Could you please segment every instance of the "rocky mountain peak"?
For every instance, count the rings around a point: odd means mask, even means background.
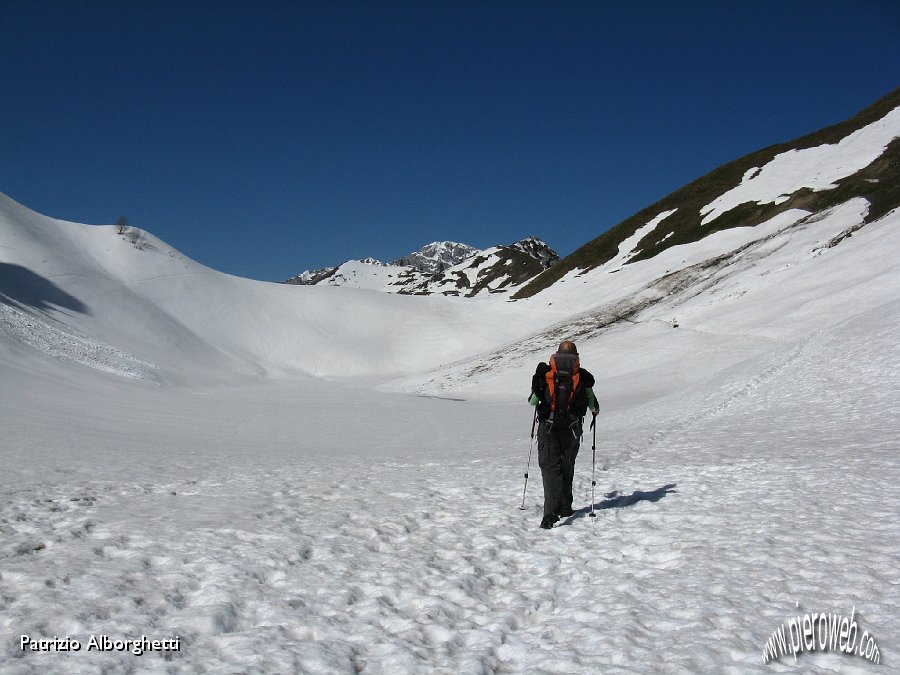
[[[428,243],[418,251],[409,254],[391,262],[391,265],[414,267],[417,271],[427,274],[435,274],[460,263],[477,254],[480,250],[465,244],[449,241]]]
[[[541,262],[544,268],[548,268],[560,259],[557,253],[552,249],[540,238],[532,235],[512,244],[511,247],[520,250]]]

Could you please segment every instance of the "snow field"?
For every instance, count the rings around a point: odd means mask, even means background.
[[[182,651],[169,655],[22,653],[8,641],[2,658],[6,672],[86,672],[133,668],[168,671],[435,672],[772,672],[791,663],[762,665],[762,646],[773,629],[800,609],[849,613],[852,604],[888,659],[900,632],[897,618],[897,509],[896,380],[900,367],[893,343],[899,315],[897,303],[814,335],[798,348],[725,372],[682,398],[666,396],[637,414],[620,409],[600,418],[597,477],[596,523],[587,517],[590,493],[590,441],[583,443],[576,470],[576,514],[549,532],[540,530],[541,477],[533,455],[525,511],[519,511],[531,413],[526,405],[405,398],[327,382],[197,392],[141,401],[145,386],[126,398],[141,409],[126,448],[133,465],[106,464],[102,449],[119,440],[101,402],[61,398],[62,412],[96,427],[92,447],[75,447],[73,465],[36,456],[7,479],[2,516],[2,633],[86,638],[89,634],[182,639]],[[838,654],[805,654],[802,667],[815,671],[865,672],[866,663]],[[179,451],[165,443],[187,433],[191,441]],[[298,404],[315,414],[298,419],[289,415]],[[28,414],[21,410],[18,433],[27,435]],[[347,414],[362,417],[354,427],[340,424]],[[173,419],[176,407],[192,422]]]

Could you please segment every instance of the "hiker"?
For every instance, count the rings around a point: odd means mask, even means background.
[[[593,391],[594,377],[586,370],[580,367],[578,352],[573,341],[563,341],[548,363],[538,364],[532,383],[530,405],[537,406],[538,428],[538,454],[544,490],[544,509],[540,528],[549,529],[562,517],[572,516],[574,466],[582,434],[583,418],[589,408],[595,418],[600,409]]]

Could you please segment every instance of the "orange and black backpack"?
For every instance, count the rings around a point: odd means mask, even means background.
[[[558,353],[551,357],[549,365],[543,362],[538,365],[532,383],[532,392],[539,398],[538,417],[543,421],[550,422],[552,427],[571,426],[574,422],[582,420],[588,409],[587,390],[595,384],[594,377],[586,370],[581,368],[578,355]]]

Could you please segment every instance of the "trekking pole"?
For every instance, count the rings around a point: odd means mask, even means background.
[[[594,512],[595,492],[595,487],[596,483],[595,478],[596,441],[596,415],[594,415],[591,424],[591,428],[593,432],[592,453],[592,469],[591,492],[591,508],[590,517],[595,519],[596,515]]]
[[[537,407],[535,409],[531,433],[531,441],[525,475],[524,473],[525,483],[523,489],[523,496],[522,505],[518,508],[521,510],[525,510],[525,500],[527,487],[527,483],[529,474],[530,462],[534,444],[535,428],[537,417]]]

